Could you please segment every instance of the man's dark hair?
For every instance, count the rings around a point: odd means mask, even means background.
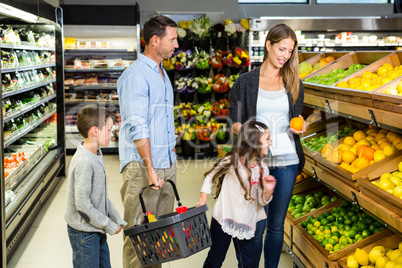
[[[87,105],[81,109],[78,113],[77,118],[77,127],[79,132],[84,138],[88,138],[88,134],[90,129],[95,126],[101,129],[105,126],[107,119],[110,118],[114,121],[115,116],[111,111],[104,107],[96,105]]]
[[[165,16],[158,14],[151,16],[145,23],[143,27],[143,34],[144,40],[146,45],[148,45],[151,38],[155,35],[159,37],[159,38],[163,38],[166,34],[166,26],[176,27],[177,25],[173,20]]]

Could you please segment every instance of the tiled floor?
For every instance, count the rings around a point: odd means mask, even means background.
[[[66,192],[67,184],[66,179],[61,179],[54,192],[44,206],[8,264],[7,267],[30,268],[57,268],[72,267],[71,256],[71,250],[66,229],[66,224],[63,217],[66,199]],[[178,164],[177,177],[179,194],[183,205],[190,207],[195,205],[199,197],[199,191],[203,181],[203,174],[214,164],[213,160],[180,160]],[[119,191],[122,180],[122,176],[119,172],[119,160],[117,155],[105,155],[104,157],[108,181],[108,191],[109,197],[118,209],[122,216],[123,210]],[[163,268],[176,268],[201,267],[208,251],[208,249],[187,258],[168,263],[162,265]],[[115,236],[107,236],[111,254],[112,267],[122,267],[122,234]],[[237,261],[235,255],[234,249],[230,248],[226,257],[223,267],[230,268],[237,267]],[[280,268],[288,268],[292,267],[292,259],[287,253],[283,252],[281,257]],[[214,199],[210,196],[208,201],[209,209],[213,207]],[[209,221],[211,217],[211,209],[207,213]],[[68,166],[71,156],[67,157],[67,166]],[[260,267],[264,267],[261,263]]]

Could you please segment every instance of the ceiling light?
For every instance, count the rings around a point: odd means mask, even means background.
[[[32,14],[13,7],[5,4],[0,3],[0,14],[2,14],[22,20],[30,23],[34,23],[38,21],[38,16]]]

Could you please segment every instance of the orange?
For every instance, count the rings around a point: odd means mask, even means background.
[[[356,168],[360,170],[361,169],[365,168],[365,167],[369,166],[370,162],[367,158],[363,157],[360,157],[356,159],[355,164]]]
[[[325,61],[328,63],[335,61],[335,58],[331,56],[329,56],[325,58]]]
[[[343,152],[341,150],[335,149],[332,154],[331,161],[335,163],[340,164],[342,162],[342,158]]]
[[[379,140],[378,139],[377,144],[380,145],[384,142],[388,142],[389,140],[387,138],[383,138]],[[379,133],[382,134],[384,133]]]
[[[363,131],[359,130],[360,131],[356,131],[353,135],[353,137],[357,142],[365,139],[366,138],[366,134]]]
[[[297,131],[301,131],[303,127],[304,123],[303,119],[302,119],[298,117],[295,117],[291,119],[290,124],[290,128],[292,128]]]
[[[395,146],[397,144],[402,142],[402,137],[399,136],[393,140],[392,144]]]
[[[343,151],[347,151],[351,149],[352,147],[352,146],[344,143],[340,145],[339,148],[339,149]]]
[[[345,151],[342,155],[342,158],[343,162],[344,162],[348,164],[352,163],[356,158],[356,156],[353,152],[349,151]]]
[[[356,144],[356,140],[352,137],[351,136],[347,136],[344,140],[343,143],[349,145],[353,146],[354,145]]]
[[[370,147],[377,151],[382,149],[380,147],[378,144],[375,144]]]
[[[325,145],[321,151],[322,157],[326,158],[327,157],[330,155],[332,155],[332,151],[334,151],[330,148],[332,147],[326,146]]]
[[[387,69],[387,71],[389,71],[393,70],[393,66],[389,63],[385,63],[381,66]]]
[[[364,150],[363,148],[362,156],[366,158],[371,161],[372,160],[374,160],[374,154],[376,151],[375,149],[371,148],[365,148]]]
[[[369,148],[367,145],[360,145],[358,148],[357,146],[356,153],[358,157],[362,157],[363,151],[364,149]]]
[[[299,78],[302,79],[308,75],[310,74],[308,72],[304,72],[300,74]]]

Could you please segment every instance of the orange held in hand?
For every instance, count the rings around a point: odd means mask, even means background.
[[[290,124],[290,128],[291,128],[297,131],[301,131],[303,127],[304,123],[303,119],[302,119],[298,117],[295,117],[291,119]]]

